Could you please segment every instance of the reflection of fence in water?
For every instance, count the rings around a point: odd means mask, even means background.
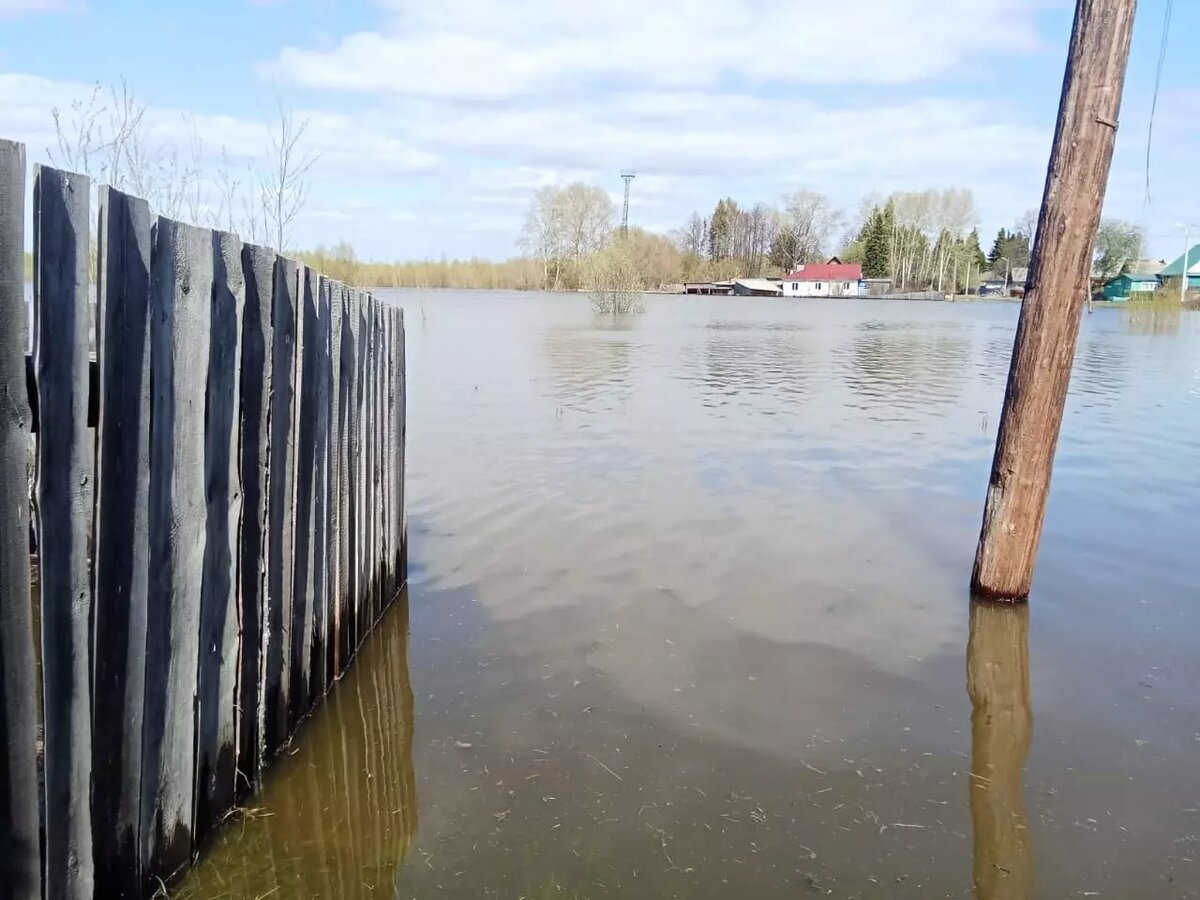
[[[406,591],[360,651],[357,663],[333,689],[323,708],[304,726],[296,752],[280,761],[261,792],[217,837],[214,846],[172,895],[177,900],[223,897],[305,896],[351,898],[392,895],[396,876],[408,852],[418,822],[412,754],[413,697],[408,674],[408,604]]]
[[[970,805],[974,829],[974,881],[977,900],[1026,900],[1030,895],[1032,879],[1032,851],[1024,799],[1024,768],[1032,737],[1028,640],[1028,606],[973,602],[970,615],[970,633],[967,654],[967,687],[972,706],[972,764],[969,779]]]

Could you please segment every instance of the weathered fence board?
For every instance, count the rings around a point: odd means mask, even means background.
[[[292,477],[295,470],[294,420],[296,415],[295,390],[297,291],[298,267],[293,261],[281,258],[276,263],[272,317],[273,326],[272,383],[269,443],[269,501],[267,547],[267,598],[263,694],[265,705],[264,728],[264,759],[271,759],[285,743],[290,733],[288,719],[291,660],[291,632],[293,583],[292,550],[294,531],[294,488]]]
[[[93,867],[90,804],[91,768],[91,591],[88,560],[88,527],[92,513],[93,450],[87,436],[89,317],[88,313],[89,179],[45,167],[35,168],[34,261],[35,361],[40,419],[37,446],[37,505],[43,653],[46,893],[49,898],[81,898],[93,896]]]
[[[338,581],[339,587],[338,610],[338,675],[345,671],[353,654],[355,580],[353,566],[355,539],[353,524],[357,507],[352,490],[354,479],[353,451],[356,425],[354,400],[355,382],[355,339],[353,325],[353,297],[351,289],[344,287],[341,292],[338,367],[338,507]]]
[[[328,506],[329,560],[328,581],[329,611],[326,641],[326,690],[342,671],[341,629],[344,616],[342,608],[343,586],[345,574],[342,564],[342,555],[345,539],[341,532],[344,505],[343,490],[344,453],[342,415],[342,376],[341,372],[344,298],[344,285],[333,281],[329,283],[330,322],[329,345],[329,439]]]
[[[312,556],[315,449],[317,334],[317,315],[312,270],[301,265],[299,273],[296,357],[296,385],[297,407],[295,434],[296,459],[294,493],[293,584],[291,632],[291,669],[289,731],[307,712],[311,660],[310,651],[313,616],[312,590],[313,560]]]
[[[379,513],[378,450],[378,359],[379,355],[378,310],[373,297],[367,296],[367,309],[369,336],[367,384],[367,444],[368,452],[366,478],[367,494],[366,508],[367,514],[367,573],[369,617],[367,631],[373,626],[378,616],[379,589],[376,562],[378,555],[378,517]]]
[[[311,574],[310,594],[312,610],[310,638],[306,651],[310,654],[307,709],[325,692],[325,636],[327,619],[329,554],[328,547],[329,397],[329,348],[330,322],[329,285],[326,278],[313,272],[316,328],[313,334],[313,378],[312,383],[314,410],[313,433],[314,452],[312,513]]]
[[[241,240],[232,234],[217,232],[212,235],[213,277],[205,416],[205,479],[207,508],[200,630],[200,659],[198,671],[195,841],[203,840],[212,824],[219,820],[233,805],[236,728],[235,708],[237,679],[238,625],[236,567],[241,499],[238,452],[240,400],[241,319],[245,300]]]
[[[150,547],[150,591],[147,648],[142,834],[144,875],[147,882],[171,875],[188,863],[192,853],[197,680],[202,588],[206,543],[205,420],[212,310],[213,254],[210,232],[158,217],[152,268],[151,323],[152,415],[150,441],[151,481],[149,507]]]
[[[272,351],[273,343],[272,310],[276,256],[272,250],[246,244],[241,252],[246,292],[243,320],[241,368],[241,481],[243,496],[238,570],[239,584],[239,619],[241,635],[238,684],[238,745],[235,799],[240,800],[258,790],[262,768],[262,725],[265,709],[261,687],[267,624],[265,619],[266,559],[265,542],[269,461],[269,416],[272,391]]]
[[[369,376],[369,322],[365,297],[360,291],[357,296],[356,311],[359,324],[357,369],[358,441],[355,456],[357,506],[358,512],[356,517],[357,545],[356,577],[357,581],[356,604],[357,611],[355,645],[357,649],[369,629],[370,615],[368,564],[369,554],[368,538],[369,504],[368,482],[369,395],[367,380]]]
[[[398,469],[398,549],[395,563],[398,572],[399,588],[407,581],[407,543],[408,539],[405,516],[406,507],[407,379],[405,318],[402,309],[397,308],[396,312],[399,330],[398,343],[399,361],[396,375],[399,389],[396,407],[394,411],[396,418],[394,438],[399,452]]]
[[[148,320],[150,296],[151,216],[147,202],[103,186],[99,193],[100,202],[97,269],[99,278],[97,351],[99,368],[94,551],[94,606],[96,639],[94,666],[92,819],[97,894],[108,897],[140,896],[139,831],[149,549],[148,527],[150,350]]]
[[[23,145],[0,140],[0,818],[5,824],[0,836],[0,878],[13,900],[36,900],[41,897],[36,739],[37,719],[29,550],[28,458],[31,425],[26,376],[27,311],[23,288],[26,162]]]

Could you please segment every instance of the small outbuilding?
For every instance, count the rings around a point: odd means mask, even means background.
[[[783,292],[778,282],[761,278],[744,278],[733,281],[733,291],[736,296],[780,296]]]

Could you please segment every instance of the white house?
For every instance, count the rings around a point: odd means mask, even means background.
[[[785,297],[857,297],[866,293],[862,283],[862,267],[858,264],[845,264],[838,262],[805,265],[783,277],[783,293]]]

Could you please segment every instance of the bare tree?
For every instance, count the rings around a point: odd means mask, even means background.
[[[788,257],[787,265],[794,269],[805,263],[814,261],[822,257],[830,239],[842,222],[842,217],[825,195],[815,191],[799,190],[785,196],[783,219],[780,228],[780,242],[784,247],[784,255]]]
[[[543,287],[559,288],[561,263],[564,254],[563,239],[564,229],[561,206],[558,202],[559,188],[552,186],[545,186],[537,191],[531,201],[519,241],[520,245],[525,252],[541,262],[543,270]],[[554,281],[550,279],[550,267],[554,268]]]
[[[310,184],[308,174],[320,155],[304,148],[303,141],[311,121],[308,117],[298,121],[293,113],[279,103],[277,121],[269,128],[270,146],[269,168],[261,175],[260,184],[267,223],[269,239],[274,238],[276,250],[283,251],[295,220],[307,203]]]
[[[78,98],[70,102],[65,112],[56,107],[51,109],[56,135],[56,148],[48,148],[48,156],[54,166],[93,178],[104,175],[102,168],[106,146],[101,117],[106,113],[102,101],[100,84],[96,84],[86,98]]]
[[[1031,248],[1035,241],[1040,208],[1031,208],[1024,213],[1016,222],[1016,231],[1025,235]]]
[[[694,211],[683,228],[678,234],[678,243],[682,252],[700,259],[704,254],[707,241],[708,227],[708,220]]]
[[[234,175],[230,167],[228,155],[226,149],[222,146],[221,155],[221,162],[215,173],[215,178],[218,196],[218,205],[215,215],[218,227],[224,227],[225,231],[233,232],[237,230],[235,223],[237,200],[241,186],[241,180]]]
[[[544,284],[556,289],[562,286],[564,265],[569,269],[569,274],[580,275],[582,260],[606,247],[612,234],[615,209],[607,193],[601,189],[580,183],[574,183],[563,187],[547,186],[536,191],[529,208],[519,242],[524,250],[543,264]]]

